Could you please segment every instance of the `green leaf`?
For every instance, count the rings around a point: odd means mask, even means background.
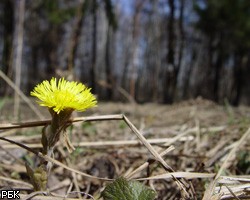
[[[153,190],[137,181],[127,181],[125,178],[121,177],[117,179],[114,182],[109,184],[101,194],[104,199],[105,200],[151,200],[155,199],[156,195],[156,192]]]

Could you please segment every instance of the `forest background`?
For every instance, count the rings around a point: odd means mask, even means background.
[[[29,94],[35,85],[45,79],[49,79],[53,76],[59,77],[63,76],[70,80],[80,81],[92,88],[92,92],[98,95],[98,100],[127,101],[169,103],[199,97],[207,98],[219,103],[228,102],[233,105],[250,104],[250,0],[244,0],[88,0],[0,0],[0,70],[11,79],[25,94]],[[8,96],[15,93],[1,77],[0,82],[0,96]]]

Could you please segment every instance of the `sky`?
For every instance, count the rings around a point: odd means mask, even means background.
[[[120,4],[121,8],[125,13],[126,14],[130,14],[131,12],[132,4],[134,0],[113,0],[115,1],[115,5]]]

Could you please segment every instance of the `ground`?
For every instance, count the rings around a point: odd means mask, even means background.
[[[210,101],[202,99],[196,99],[171,105],[147,104],[142,105],[118,103],[99,103],[98,107],[84,113],[74,113],[73,117],[82,116],[95,116],[113,114],[124,114],[138,129],[157,151],[161,152],[172,145],[174,149],[170,151],[163,157],[167,164],[177,172],[197,172],[211,175],[219,171],[223,163],[225,163],[224,169],[221,175],[229,177],[233,176],[249,178],[250,166],[249,139],[238,146],[227,162],[224,161],[240,139],[248,129],[250,120],[250,108],[245,106],[234,108],[228,105],[218,105]],[[111,120],[113,121],[80,122],[74,123],[67,131],[76,150],[70,154],[65,147],[62,140],[56,147],[54,158],[69,167],[97,177],[114,178],[127,175],[136,168],[148,161],[150,165],[132,178],[149,177],[166,173],[166,171],[158,162],[154,162],[155,158],[143,144],[130,141],[138,141],[137,136],[129,128],[124,121]],[[24,163],[28,162],[31,166],[37,164],[37,157],[24,149],[0,140],[0,188],[10,187],[23,189],[23,194],[32,192],[30,184],[24,184],[29,182]],[[49,188],[55,193],[65,196],[72,182],[71,191],[80,191],[93,196],[96,198],[107,182],[82,176],[60,166],[54,165],[49,180]],[[41,146],[40,141],[42,127],[16,129],[0,132],[0,136],[14,140],[39,151]],[[157,199],[178,199],[185,198],[173,178],[161,178],[144,182],[155,190],[158,195]],[[201,199],[204,195],[208,184],[214,179],[206,177],[202,179],[198,177],[189,181],[181,180],[187,183],[185,190],[192,195],[191,199]],[[0,110],[1,114],[0,119],[1,124],[16,122],[13,117],[13,102],[6,98],[1,104]],[[22,103],[19,118],[21,122],[40,120],[26,103]],[[249,186],[242,189],[241,194],[236,192],[232,186],[233,193],[228,190],[224,191],[224,196],[217,198],[222,199],[234,195],[249,195]],[[46,119],[50,118],[46,108],[36,107]],[[77,197],[80,193],[72,193],[68,197]],[[219,193],[215,187],[213,194]],[[21,183],[13,182],[20,179]],[[250,182],[246,180],[247,185]]]

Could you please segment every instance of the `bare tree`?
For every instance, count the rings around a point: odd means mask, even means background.
[[[107,90],[107,97],[108,99],[112,99],[113,97],[114,79],[114,78],[112,70],[110,58],[111,58],[110,51],[111,51],[110,47],[111,47],[111,31],[110,25],[108,25],[107,36],[106,42],[105,59],[105,67],[106,77],[106,81],[108,85]]]
[[[179,13],[180,11],[178,24],[179,32],[179,39],[178,56],[177,67],[179,70],[177,71],[180,71],[183,61],[183,57],[184,47],[185,39],[184,22],[183,23],[184,14],[185,0],[180,0],[180,6]],[[178,97],[180,97],[179,94]]]
[[[3,71],[6,75],[11,76],[12,58],[12,52],[13,36],[13,32],[14,12],[14,8],[13,1],[5,0],[0,2],[3,6],[3,15],[1,19],[1,21],[3,25],[3,48],[2,61],[2,65]],[[2,87],[0,92],[5,93],[7,92],[6,87]]]
[[[17,21],[15,24],[15,38],[17,38],[16,42],[16,46],[15,50],[16,56],[14,60],[14,67],[12,68],[15,68],[15,84],[17,88],[20,88],[21,82],[21,73],[22,59],[23,39],[23,33],[24,29],[23,26],[24,22],[25,4],[25,0],[16,0],[16,5],[18,9],[17,16]],[[14,101],[14,116],[17,120],[18,117],[20,104],[20,98],[17,92],[15,92]]]
[[[67,52],[66,51],[67,57],[67,68],[69,75],[74,75],[73,73],[74,63],[76,56],[77,47],[78,45],[82,27],[84,18],[85,10],[84,8],[87,6],[87,1],[82,0],[78,0],[79,5],[78,5],[77,9],[74,23],[72,29],[72,33],[70,39],[68,43],[68,48],[66,48]]]
[[[145,2],[144,0],[136,0],[135,3],[135,9],[133,17],[133,22],[132,41],[132,45],[131,49],[132,49],[131,59],[130,70],[131,68],[130,85],[130,94],[135,100],[135,87],[137,76],[137,62],[136,64],[138,57],[138,46],[140,31],[140,16],[141,10]]]
[[[149,1],[147,8],[148,9],[143,12],[145,20],[144,18],[145,23],[143,23],[143,32],[145,40],[146,46],[144,55],[143,59],[145,66],[143,69],[144,73],[143,76],[138,77],[142,83],[141,84],[141,88],[139,91],[144,97],[144,101],[153,101],[151,100],[158,101],[159,83],[159,76],[161,64],[161,54],[162,50],[161,46],[162,42],[161,40],[162,34],[161,23],[159,11],[159,0],[155,0],[153,1]]]
[[[113,72],[113,58],[115,53],[114,48],[114,42],[111,41],[115,39],[114,34],[114,33],[117,29],[118,24],[117,23],[116,17],[114,13],[112,2],[111,0],[105,0],[105,11],[107,18],[108,22],[107,33],[106,41],[105,58],[105,67],[106,77],[106,81],[108,85],[107,90],[107,97],[108,99],[112,99],[114,95],[115,82],[115,78]]]
[[[92,16],[93,14],[92,34],[93,38],[92,43],[92,62],[90,70],[90,86],[92,89],[93,93],[97,92],[96,91],[96,71],[97,53],[97,6],[98,8],[97,0],[93,0],[92,5]]]
[[[167,61],[167,69],[165,73],[165,80],[163,88],[164,88],[164,103],[172,103],[174,99],[178,73],[179,69],[177,65],[176,67],[175,60],[175,42],[176,38],[175,31],[175,25],[174,27],[175,21],[175,1],[173,0],[168,0],[170,11],[168,19],[168,24],[167,28],[168,32],[168,48],[167,46],[168,51],[166,59]]]

